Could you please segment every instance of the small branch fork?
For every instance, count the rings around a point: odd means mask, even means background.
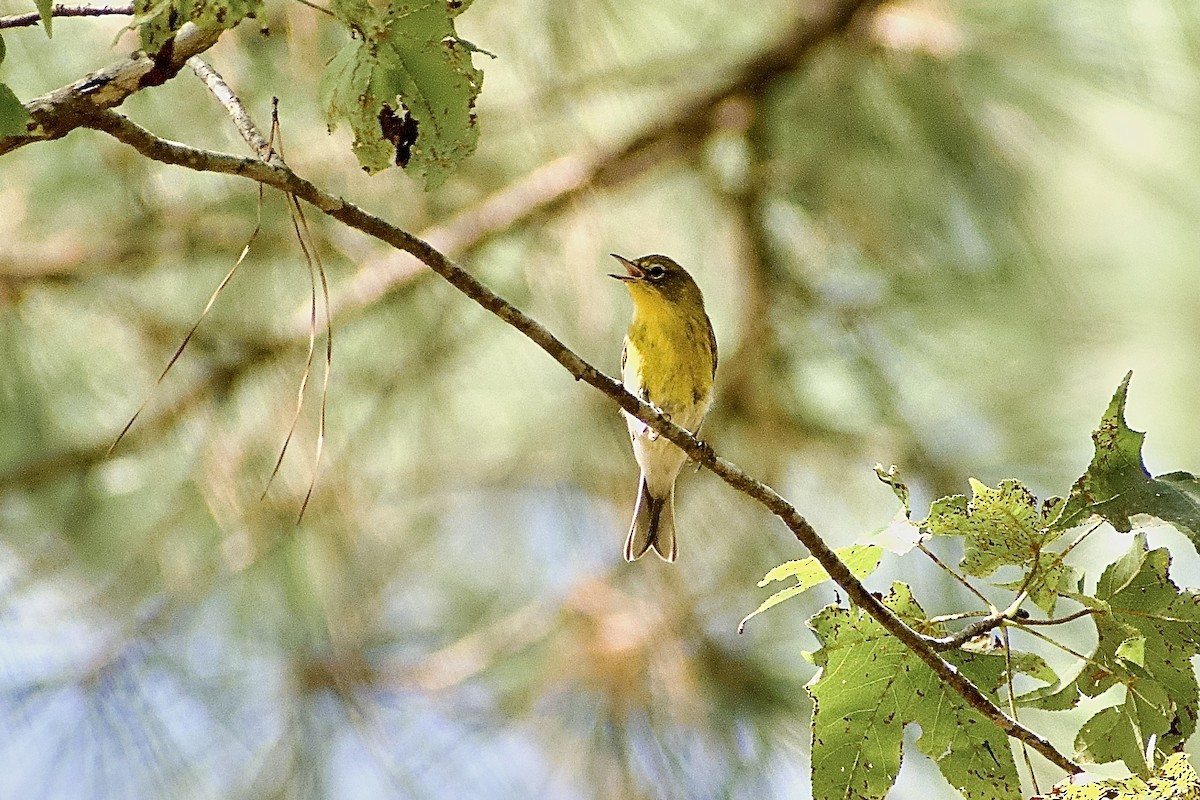
[[[282,159],[256,125],[242,102],[218,72],[198,55],[189,58],[186,64],[205,84],[212,94],[222,103],[242,137],[262,161],[281,168],[287,168]]]
[[[985,634],[999,627],[1014,623],[1019,627],[1030,626],[1051,626],[1065,624],[1075,620],[1099,612],[1096,608],[1085,608],[1062,617],[1042,620],[1021,618],[1019,608],[1025,598],[1024,594],[1018,596],[1008,608],[986,616],[966,626],[950,636],[939,638],[925,637],[928,644],[937,651],[945,651],[959,648],[972,639]]]
[[[867,612],[931,668],[941,681],[953,688],[976,711],[1068,773],[1082,772],[1081,768],[1041,736],[1007,715],[953,666],[941,657],[932,642],[898,617],[873,594],[855,576],[798,511],[775,490],[750,476],[662,415],[658,410],[626,391],[623,386],[582,359],[551,332],[491,290],[428,243],[342,199],[329,194],[281,164],[208,151],[161,139],[110,109],[93,113],[83,124],[105,132],[152,160],[200,171],[224,173],[248,178],[298,197],[330,217],[416,257],[461,292],[517,330],[552,357],[577,380],[582,380],[614,400],[620,407],[652,427],[732,487],[759,502],[779,518],[858,607]]]

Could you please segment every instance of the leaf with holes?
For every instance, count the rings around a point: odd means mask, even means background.
[[[1027,579],[1001,584],[1006,588],[1027,588],[1031,600],[1049,614],[1054,610],[1059,593],[1076,585],[1073,571],[1063,563],[1059,555],[1046,548],[1064,534],[1062,530],[1052,528],[1051,524],[1058,516],[1062,502],[1060,498],[1050,498],[1041,504],[1029,490],[1016,481],[1004,481],[993,489],[972,479],[973,498],[960,495],[946,497],[934,502],[926,519],[917,524],[922,528],[938,536],[963,536],[965,541],[961,568],[969,575],[986,578],[1004,566],[1015,566],[1022,570]]]
[[[134,0],[134,16],[128,28],[138,30],[142,49],[151,54],[158,53],[167,42],[171,40],[183,25],[190,21],[203,28],[214,29],[232,29],[245,18],[254,16],[263,8],[263,0]]]
[[[1078,785],[1076,779],[1068,779],[1055,786],[1046,797],[1058,800],[1200,800],[1200,776],[1190,764],[1186,753],[1177,753],[1167,758],[1153,776],[1147,780],[1135,775],[1122,779],[1109,779]]]
[[[1164,548],[1147,552],[1145,534],[1136,535],[1131,550],[1104,571],[1098,583],[1095,599],[1079,597],[1100,612],[1093,615],[1098,639],[1095,652],[1060,684],[1022,696],[1021,703],[1051,710],[1072,707],[1079,696],[1097,697],[1115,686],[1123,687],[1123,699],[1115,706],[1101,710],[1082,727],[1075,741],[1081,760],[1100,763],[1122,760],[1131,771],[1144,775],[1151,771],[1144,748],[1152,736],[1158,753],[1169,753],[1181,746],[1195,730],[1200,709],[1200,693],[1190,659],[1200,653],[1200,594],[1180,591],[1168,576],[1169,554]]]
[[[900,769],[904,726],[912,722],[922,727],[916,746],[936,763],[947,780],[967,799],[1014,800],[1020,797],[1020,786],[1011,749],[1003,732],[963,701],[957,693],[942,683],[922,660],[862,610],[829,606],[808,622],[823,646],[810,657],[821,670],[807,687],[814,701],[812,760],[814,798],[848,800],[872,800],[886,796]],[[956,651],[945,656],[984,692],[993,692],[1004,680],[1005,661],[1002,654]],[[903,619],[927,633],[944,636],[943,627],[929,624],[907,585],[897,582],[882,601]]]
[[[334,12],[358,34],[329,63],[322,78],[321,96],[330,129],[347,122],[354,134],[353,150],[364,169],[372,173],[397,165],[408,169],[424,180],[427,190],[441,185],[461,161],[474,152],[478,137],[474,105],[482,84],[482,73],[472,65],[471,51],[456,35],[453,18],[462,8],[451,8],[444,2],[395,2],[378,11],[362,0],[340,0],[332,5]]]

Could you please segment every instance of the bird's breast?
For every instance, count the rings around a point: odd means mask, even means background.
[[[626,388],[671,415],[675,422],[686,428],[693,428],[699,424],[711,401],[713,380],[712,355],[706,322],[695,324],[682,320],[659,320],[649,323],[635,319],[627,336],[622,378]]]

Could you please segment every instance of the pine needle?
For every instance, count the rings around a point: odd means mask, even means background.
[[[246,258],[262,227],[263,186],[259,186],[258,217],[256,226],[235,263],[220,282],[212,294],[199,316],[174,353],[138,408],[117,436],[106,452],[106,457],[111,456],[155,394],[167,375],[179,359],[218,298]]]

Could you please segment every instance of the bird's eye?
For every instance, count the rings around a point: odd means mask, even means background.
[[[665,273],[664,268],[656,265],[648,269],[645,273],[652,279],[658,279],[663,277]]]

